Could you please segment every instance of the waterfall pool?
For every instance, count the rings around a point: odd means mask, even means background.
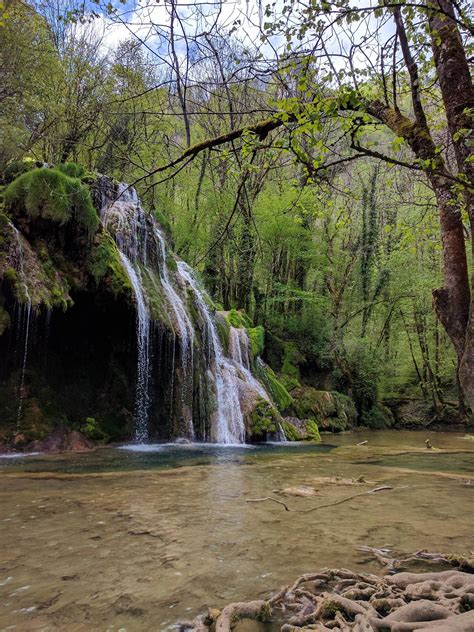
[[[323,567],[345,567],[372,572],[381,570],[377,563],[359,550],[360,546],[387,547],[405,554],[421,549],[464,554],[474,548],[474,441],[458,434],[396,431],[375,431],[323,436],[322,444],[277,444],[246,446],[185,445],[125,446],[99,449],[85,453],[0,458],[1,494],[0,515],[0,630],[136,631],[172,629],[179,620],[189,619],[209,605],[219,607],[229,602],[264,596],[303,573]],[[375,494],[366,494],[340,504],[307,513],[289,512],[274,502],[246,502],[271,496],[284,502],[292,509],[305,509],[336,502],[382,485],[392,488]],[[427,450],[424,441],[429,438],[434,450]]]

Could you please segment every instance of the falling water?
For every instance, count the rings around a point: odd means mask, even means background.
[[[250,342],[245,328],[236,328],[231,325],[229,333],[229,353],[234,362],[238,365],[240,370],[243,374],[245,381],[250,384],[261,397],[272,404],[272,400],[260,381],[255,378],[250,369]],[[278,423],[277,430],[275,434],[274,439],[279,442],[286,442],[287,440],[282,424]],[[264,365],[261,359],[258,356],[256,360],[260,365]]]
[[[136,398],[136,418],[135,439],[141,443],[145,442],[148,438],[149,395],[150,375],[150,319],[147,306],[144,295],[142,285],[134,268],[131,262],[123,252],[119,251],[121,260],[125,269],[132,286],[136,301],[137,321],[137,346],[138,350],[137,373]]]
[[[271,399],[261,383],[255,378],[250,369],[250,342],[245,329],[231,326],[229,333],[229,353],[232,359],[238,366],[240,371],[243,375],[243,379],[252,386],[257,393],[264,399],[270,402]]]
[[[215,324],[212,317],[202,291],[193,275],[192,269],[185,262],[178,262],[178,271],[181,277],[192,289],[198,309],[206,327],[206,337],[210,359],[214,366],[214,372],[217,400],[217,417],[215,426],[213,430],[213,441],[224,444],[239,444],[245,442],[245,426],[238,395],[238,376],[236,366],[228,359],[224,355]]]
[[[150,384],[151,380],[150,349],[151,319],[140,275],[140,263],[145,266],[147,262],[147,227],[145,214],[140,204],[135,190],[120,183],[115,200],[107,197],[102,201],[104,205],[101,211],[101,216],[105,226],[117,222],[113,231],[123,266],[130,281],[135,298],[137,319],[137,376],[135,410],[135,440],[143,444],[148,439],[149,433],[148,422],[150,407]]]
[[[29,346],[29,338],[32,308],[32,304],[26,280],[26,275],[24,269],[24,254],[19,231],[13,224],[10,225],[13,230],[17,241],[19,254],[19,271],[24,290],[25,298],[25,303],[19,307],[19,324],[20,330],[24,332],[24,338],[22,358],[17,415],[17,432],[19,431],[22,416],[24,395],[25,377]]]
[[[170,282],[167,262],[166,259],[166,246],[164,237],[156,225],[154,228],[154,234],[157,241],[160,269],[160,277],[163,289],[167,299],[173,311],[175,317],[175,321],[181,342],[181,358],[183,383],[182,398],[183,412],[187,429],[188,438],[193,439],[194,435],[192,416],[193,362],[193,351],[194,329],[185,307],[184,303]],[[186,400],[189,400],[189,407],[186,411]]]

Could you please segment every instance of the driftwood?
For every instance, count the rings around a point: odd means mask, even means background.
[[[474,556],[470,557],[430,552],[424,549],[419,550],[411,554],[398,558],[393,556],[390,549],[384,548],[379,549],[367,546],[363,546],[358,549],[369,554],[377,559],[382,566],[392,573],[405,569],[413,563],[423,562],[425,564],[430,563],[438,565],[449,566],[455,567],[462,571],[474,573]]]
[[[356,498],[359,497],[393,489],[391,486],[381,486],[376,488],[355,494],[333,502],[305,509],[291,509],[283,502],[270,496],[254,499],[247,499],[246,503],[256,503],[268,501],[271,501],[283,506],[287,512],[304,513],[309,513],[324,508],[336,506]]]
[[[345,569],[324,569],[319,572],[301,576],[291,585],[284,588],[265,601],[240,602],[226,606],[222,611],[211,611],[206,615],[201,615],[191,622],[181,624],[180,631],[199,632],[230,632],[241,619],[264,621],[281,621],[281,632],[299,632],[304,629],[319,632],[411,632],[474,632],[474,575],[452,569],[433,573],[401,573],[391,576],[379,577],[371,574],[355,573]]]

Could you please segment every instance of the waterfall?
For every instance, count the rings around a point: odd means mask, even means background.
[[[261,397],[272,404],[272,399],[263,386],[260,381],[255,378],[250,369],[250,342],[245,328],[238,328],[231,326],[229,333],[229,353],[232,359],[238,366],[243,375],[245,381],[250,384]],[[282,424],[278,423],[278,428],[274,436],[275,440],[279,442],[286,442],[287,440]],[[256,358],[257,363],[264,364],[259,357]]]
[[[140,263],[145,266],[147,262],[147,243],[148,239],[145,213],[139,203],[137,194],[133,188],[127,189],[125,184],[119,184],[116,199],[104,196],[101,217],[105,227],[115,223],[113,232],[122,264],[130,281],[135,298],[137,323],[137,376],[135,406],[135,440],[141,443],[145,443],[149,436],[148,422],[150,409],[151,358],[150,347],[151,319],[140,274]]]
[[[188,284],[193,293],[196,305],[205,324],[205,334],[210,362],[213,366],[217,401],[217,413],[212,432],[212,438],[215,442],[225,444],[240,444],[245,442],[245,426],[238,395],[238,375],[237,370],[233,363],[224,355],[215,324],[205,299],[204,294],[193,275],[192,269],[185,263],[181,261],[178,264],[178,271],[183,280]]]
[[[271,399],[261,383],[255,378],[250,369],[250,342],[245,329],[231,326],[229,333],[229,353],[232,359],[238,366],[244,380],[251,385],[258,394],[264,399],[271,402]]]
[[[149,395],[150,377],[150,327],[151,323],[149,314],[143,291],[143,288],[136,271],[128,257],[121,251],[119,251],[121,260],[132,286],[135,297],[137,316],[137,375],[135,413],[136,417],[135,438],[138,442],[143,443],[148,439],[148,422],[150,399]]]
[[[183,415],[185,416],[185,422],[187,429],[188,438],[193,439],[194,433],[192,415],[193,375],[193,351],[194,329],[183,302],[181,298],[172,285],[169,278],[168,266],[166,259],[166,247],[165,240],[161,232],[155,224],[154,226],[154,235],[156,239],[160,266],[160,278],[165,295],[172,309],[181,342],[181,359],[183,383],[182,398]],[[189,407],[186,411],[186,399],[189,403]]]
[[[24,269],[24,252],[20,233],[13,223],[9,223],[15,235],[18,247],[19,258],[18,269],[23,286],[25,297],[25,302],[19,308],[19,333],[24,335],[19,388],[17,415],[17,432],[19,432],[23,409],[24,392],[26,367],[27,363],[29,347],[29,340],[32,310],[32,303],[26,280],[26,275]]]

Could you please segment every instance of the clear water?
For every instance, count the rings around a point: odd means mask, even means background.
[[[179,621],[190,618],[210,605],[218,608],[231,601],[265,596],[301,574],[323,567],[346,567],[373,572],[381,568],[357,548],[361,546],[387,547],[406,553],[425,548],[435,551],[466,553],[474,548],[474,484],[465,484],[473,478],[474,442],[457,435],[386,431],[325,437],[322,446],[276,444],[252,447],[184,446],[166,445],[131,449],[107,448],[83,454],[36,456],[20,459],[0,459],[0,629],[86,632],[92,630],[137,632],[169,629]],[[382,484],[394,488],[310,513],[289,513],[273,502],[246,503],[250,499],[272,496],[283,500],[293,509],[302,509],[333,502]],[[311,498],[291,495],[303,486],[314,490]],[[424,442],[427,437],[440,452],[427,453]],[[286,497],[274,492],[289,488]],[[368,445],[358,447],[356,443],[368,439]],[[353,482],[362,476],[366,482]]]

